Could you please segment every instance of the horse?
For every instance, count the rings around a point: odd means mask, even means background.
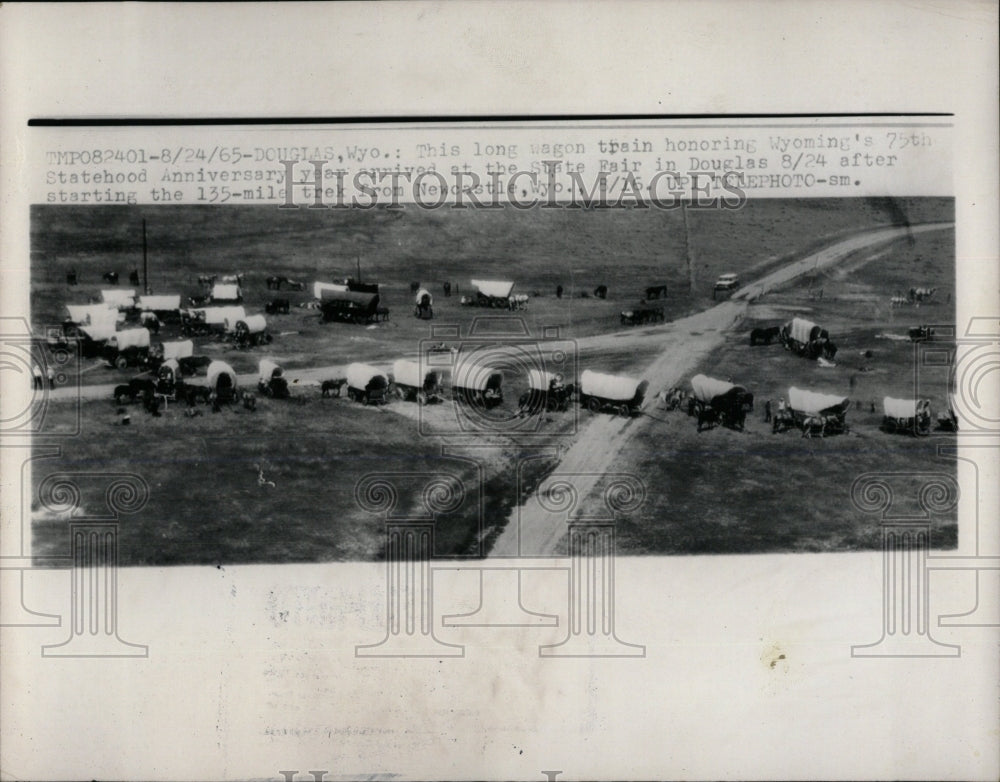
[[[608,285],[598,285],[594,290],[593,295],[597,298],[606,299],[608,294]]]
[[[218,275],[199,275],[197,279],[199,285],[211,288],[215,283]]]
[[[773,326],[775,327],[757,328],[753,329],[750,333],[750,345],[753,346],[760,344],[767,345],[771,344],[774,340],[779,338],[781,326]]]
[[[647,287],[645,293],[646,293],[645,297],[647,300],[652,299],[658,299],[667,295],[667,285],[657,285],[653,286]]]
[[[339,379],[331,379],[322,381],[321,386],[321,394],[323,398],[327,398],[331,396],[340,397],[342,388],[347,382],[346,378]]]
[[[304,291],[306,286],[305,282],[296,281],[285,278],[290,290],[295,291]]]
[[[207,386],[193,385],[185,385],[185,399],[189,407],[194,407],[198,402],[207,403],[212,395],[212,391]]]
[[[109,271],[102,274],[102,279],[109,284],[114,285],[118,285],[118,272],[114,271]]]
[[[268,290],[280,290],[283,282],[287,282],[287,278],[272,275],[267,277],[265,281]]]
[[[265,312],[268,314],[289,314],[290,308],[290,303],[288,299],[282,298],[273,299],[265,305]]]
[[[922,302],[931,299],[936,291],[936,288],[932,287],[921,287],[919,288],[911,288],[909,293],[911,301]]]
[[[700,432],[705,428],[714,428],[719,419],[718,412],[710,406],[702,406],[697,411],[697,431]]]
[[[912,303],[912,300],[904,296],[900,295],[895,295],[890,298],[890,307],[894,308],[908,305]]]
[[[825,417],[820,415],[807,416],[803,421],[802,426],[802,438],[811,438],[818,436],[825,439],[827,427],[827,421]]]

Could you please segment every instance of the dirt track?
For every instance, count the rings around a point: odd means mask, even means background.
[[[680,384],[705,356],[724,341],[726,335],[742,318],[748,304],[765,293],[806,273],[836,264],[857,251],[908,235],[953,227],[954,223],[934,223],[917,226],[888,228],[866,231],[785,266],[737,291],[731,299],[700,313],[642,333],[622,332],[580,340],[581,347],[614,346],[627,349],[654,336],[663,351],[641,376],[650,382],[644,409],[656,404],[655,394],[662,389]],[[574,443],[564,454],[555,470],[557,474],[573,476],[572,483],[581,502],[589,495],[603,475],[614,470],[619,454],[635,434],[653,421],[646,416],[630,420],[604,414],[593,415],[583,412],[580,431]],[[536,495],[531,495],[522,507],[515,509],[490,553],[491,557],[546,556],[554,554],[566,532],[566,514],[548,512],[539,502]]]

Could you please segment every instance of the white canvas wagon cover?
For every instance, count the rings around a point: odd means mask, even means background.
[[[132,347],[149,347],[150,343],[150,333],[148,329],[142,328],[119,331],[112,335],[116,342],[119,351]]]
[[[691,378],[691,384],[695,398],[704,403],[710,403],[712,399],[726,393],[736,386],[733,383],[709,377],[703,374],[698,374]]]
[[[216,283],[213,287],[211,295],[212,299],[218,301],[234,301],[241,298],[241,292],[238,284],[230,283]]]
[[[883,400],[884,413],[887,417],[904,419],[915,418],[926,405],[924,400],[892,398],[887,396]]]
[[[482,293],[487,296],[507,299],[510,295],[515,283],[514,282],[490,280],[478,280],[472,279],[471,284]]]
[[[420,288],[415,295],[415,304],[421,304],[422,298],[426,295],[430,304],[433,305],[433,297],[431,293],[425,288]]]
[[[230,307],[211,307],[194,310],[196,312],[204,313],[205,323],[211,325],[223,325],[228,321],[234,325],[238,321],[244,319],[246,315],[245,309],[241,306],[234,306]]]
[[[421,367],[419,363],[411,360],[396,360],[391,367],[395,383],[418,388],[422,388],[428,376],[432,374],[435,370],[425,367],[421,372]]]
[[[367,389],[373,380],[381,378],[383,387],[388,385],[388,379],[385,373],[381,370],[371,365],[357,362],[348,365],[346,373],[347,381],[350,387],[362,390]]]
[[[314,298],[318,300],[324,300],[324,292],[328,291],[332,293],[343,293],[348,291],[347,285],[321,282],[316,281],[313,285],[313,290]]]
[[[161,374],[163,369],[169,369],[176,378],[180,371],[179,362],[174,358],[166,359],[161,365],[160,368]]]
[[[819,414],[837,408],[846,409],[847,397],[821,393],[790,387],[788,393],[789,406],[793,410],[808,414]]]
[[[468,359],[460,362],[455,369],[452,386],[477,391],[485,391],[490,385],[491,378],[499,378],[502,383],[502,371],[484,363],[478,362],[473,359]]]
[[[640,385],[641,381],[625,376],[605,374],[584,369],[580,379],[581,383],[580,391],[587,396],[595,396],[614,401],[629,401],[634,398]]]
[[[143,310],[162,311],[179,310],[181,298],[180,294],[174,295],[144,295],[139,297],[139,308]]]
[[[89,339],[95,342],[103,342],[111,338],[116,336],[116,322],[103,322],[96,325],[80,326],[79,330],[85,334]]]
[[[116,324],[118,312],[107,303],[78,305],[66,305],[70,320],[79,325],[92,325],[96,326],[107,323]]]
[[[193,355],[193,341],[189,340],[163,342],[163,355],[165,360],[185,358]]]
[[[102,290],[101,293],[103,302],[108,305],[121,309],[128,309],[133,307],[135,303],[136,293],[135,289],[127,289],[123,290],[117,289],[111,290]]]
[[[809,343],[811,332],[816,327],[816,323],[797,317],[791,320],[787,325],[789,336],[796,341],[800,343]]]
[[[265,332],[267,324],[265,316],[261,314],[249,315],[239,320],[236,324],[243,323],[246,327],[248,333],[255,334]],[[231,330],[230,325],[231,321],[226,321],[226,329]]]
[[[553,380],[561,383],[563,377],[559,374],[533,368],[528,370],[529,389],[543,391],[548,391]]]
[[[229,375],[232,386],[235,388],[237,384],[236,374],[232,367],[227,363],[219,360],[214,360],[209,364],[206,374],[206,382],[209,387],[215,387],[221,375]]]
[[[273,377],[276,370],[280,375],[282,371],[280,366],[271,359],[264,358],[259,361],[259,375],[261,380],[268,381]]]

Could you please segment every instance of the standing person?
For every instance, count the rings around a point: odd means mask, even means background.
[[[779,398],[778,413],[780,416],[784,416],[786,409],[786,403],[783,397]]]
[[[46,370],[46,374],[49,384],[49,388],[54,390],[55,386],[55,375],[54,370],[52,366],[48,366]]]
[[[771,404],[771,400],[769,399],[765,401],[764,411],[765,415],[764,420],[765,424],[771,422],[772,417]]]
[[[39,367],[37,363],[33,363],[32,369],[34,389],[40,391],[43,387],[43,376],[41,368]]]

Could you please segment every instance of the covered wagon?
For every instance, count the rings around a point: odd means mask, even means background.
[[[162,355],[164,360],[187,358],[193,356],[194,343],[190,340],[177,340],[162,343]]]
[[[267,322],[265,316],[261,314],[255,314],[243,318],[236,321],[232,329],[232,338],[236,347],[243,349],[269,343],[271,339],[267,329]]]
[[[228,307],[211,307],[191,309],[182,314],[182,331],[189,335],[204,335],[213,334],[220,336],[230,332],[235,328],[235,323],[246,317],[245,309],[241,306],[230,306]]]
[[[638,380],[625,376],[600,373],[585,369],[580,378],[580,403],[593,412],[605,411],[614,412],[627,417],[640,411],[648,384],[647,380]]]
[[[522,394],[519,400],[519,407],[524,413],[535,414],[543,410],[551,412],[567,410],[572,400],[574,384],[565,384],[563,374],[533,368],[528,370],[528,391]]]
[[[210,299],[213,304],[236,303],[242,302],[242,293],[240,285],[234,282],[227,283],[219,282],[214,284],[210,295]]]
[[[49,339],[54,344],[67,344],[73,342],[78,344],[81,355],[86,358],[98,357],[102,355],[106,341],[115,334],[120,316],[117,310],[102,304],[94,305],[67,305],[68,317],[62,324],[61,333]]]
[[[82,305],[66,305],[68,316],[67,321],[80,326],[110,326],[114,328],[119,321],[124,320],[125,315],[120,315],[116,308],[106,303]]]
[[[796,317],[782,326],[779,332],[779,337],[784,347],[798,355],[813,359],[821,356],[827,359],[832,359],[837,351],[836,346],[830,341],[828,332],[813,322],[805,319]]]
[[[906,399],[894,398],[886,396],[883,400],[883,416],[882,427],[884,431],[891,433],[897,432],[908,433],[918,436],[929,435],[931,427],[931,415],[929,399]]]
[[[418,362],[410,360],[398,360],[393,363],[392,370],[393,381],[397,395],[401,399],[423,403],[440,401],[442,389],[443,374],[441,370],[423,366]]]
[[[787,408],[784,412],[780,408],[773,421],[773,431],[779,431],[792,426],[802,429],[804,434],[818,432],[821,436],[847,432],[846,413],[850,405],[849,398],[842,396],[805,390],[794,387],[789,387]]]
[[[143,295],[138,297],[138,308],[144,313],[151,313],[162,321],[176,321],[180,318],[181,298],[180,294],[174,295]]]
[[[485,362],[470,358],[460,359],[454,370],[452,382],[452,397],[457,401],[485,407],[493,407],[502,403],[504,396],[502,387],[504,378],[502,371]]]
[[[206,397],[214,393],[217,402],[222,403],[234,401],[238,393],[238,385],[236,373],[228,363],[218,360],[213,360],[208,366],[205,376],[188,382],[188,386],[197,391],[201,391],[201,396]],[[189,402],[193,401],[193,396],[189,398]]]
[[[369,364],[355,362],[348,365],[346,375],[348,390],[348,399],[366,404],[385,404],[388,400],[389,378],[383,371]]]
[[[316,300],[322,301],[330,295],[340,294],[348,291],[348,286],[345,284],[321,282],[317,281],[313,283],[313,295]]]
[[[285,399],[289,397],[289,390],[287,381],[284,377],[282,368],[277,363],[270,359],[260,359],[259,365],[258,391],[263,395],[277,399]]]
[[[323,322],[330,322],[335,321],[360,324],[373,322],[378,319],[380,297],[377,292],[355,291],[350,290],[340,291],[324,290],[320,305]]]
[[[109,336],[104,346],[102,357],[118,369],[124,369],[130,366],[137,366],[145,364],[149,358],[150,338],[150,330],[143,328],[118,331]]]
[[[162,363],[157,370],[157,381],[156,388],[157,392],[172,400],[177,398],[179,390],[183,388],[183,380],[179,362],[176,358],[169,358]]]
[[[476,290],[475,302],[478,306],[500,308],[508,308],[510,298],[515,282],[495,280],[478,280],[474,279],[470,282]]]
[[[135,308],[136,300],[136,291],[133,289],[121,290],[119,289],[101,290],[102,301],[109,306],[119,310],[127,310]]]
[[[705,423],[711,425],[717,422],[731,428],[742,429],[747,415],[753,410],[753,394],[744,387],[731,382],[709,377],[703,374],[698,374],[691,379],[692,393],[692,413],[697,415],[699,432]]]

